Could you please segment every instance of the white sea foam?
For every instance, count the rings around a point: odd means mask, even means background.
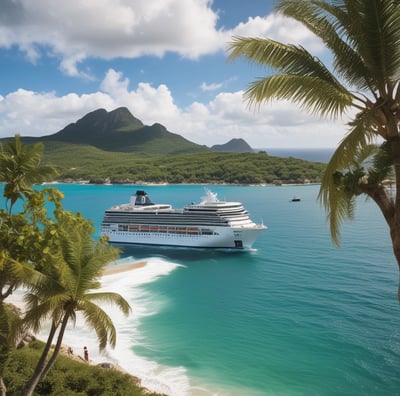
[[[110,291],[119,293],[128,301],[132,308],[131,314],[126,318],[116,307],[102,306],[111,318],[116,328],[117,334],[117,343],[114,349],[109,347],[103,352],[99,351],[95,332],[88,329],[82,318],[78,315],[75,325],[69,324],[64,336],[63,345],[70,346],[73,350],[74,354],[83,358],[83,347],[87,345],[90,362],[95,365],[104,362],[113,363],[130,374],[140,378],[142,386],[152,391],[172,396],[187,396],[234,395],[235,391],[226,393],[227,388],[216,390],[219,386],[206,385],[193,379],[189,379],[186,369],[182,366],[172,367],[163,366],[155,362],[135,354],[133,350],[135,346],[144,346],[151,349],[151,345],[146,345],[145,335],[138,330],[143,317],[156,314],[163,309],[164,304],[168,304],[168,300],[157,300],[140,286],[156,281],[160,277],[165,276],[182,266],[159,258],[145,258],[146,265],[130,270],[103,276],[101,291]],[[9,301],[17,305],[23,309],[23,290],[18,290]],[[113,268],[123,267],[134,263],[135,259],[131,257],[115,261]],[[50,328],[50,324],[44,324],[41,330],[37,335],[38,339],[46,340]]]
[[[95,364],[103,362],[112,362],[129,373],[140,378],[143,386],[155,392],[164,393],[168,395],[185,396],[189,394],[189,380],[184,367],[164,367],[154,362],[134,354],[132,348],[136,345],[143,345],[144,338],[138,329],[142,317],[155,314],[162,308],[159,302],[155,304],[150,295],[143,290],[140,286],[154,281],[160,277],[165,276],[177,269],[180,265],[157,258],[150,258],[145,260],[147,265],[128,271],[107,275],[102,278],[102,286],[101,291],[110,291],[119,293],[128,301],[132,308],[132,313],[126,318],[116,307],[102,306],[112,319],[117,331],[117,341],[115,349],[108,348],[100,354],[96,334],[88,329],[82,318],[78,315],[75,325],[69,323],[62,343],[71,347],[75,355],[83,357],[83,347],[88,346],[90,363]],[[23,290],[17,290],[8,301],[23,309]],[[41,330],[37,335],[38,339],[46,340],[50,328],[49,324],[44,324]],[[115,263],[115,267],[126,265],[134,262],[134,258],[124,258]]]
[[[64,338],[64,343],[71,346],[75,353],[83,355],[83,346],[87,345],[92,363],[109,362],[116,364],[129,373],[140,378],[143,386],[153,391],[169,395],[184,396],[189,394],[189,380],[184,367],[164,367],[154,362],[134,354],[133,347],[145,343],[144,335],[138,330],[141,318],[155,314],[162,308],[161,302],[157,302],[146,292],[140,286],[154,281],[160,277],[165,276],[177,269],[180,265],[157,258],[150,258],[145,260],[147,265],[128,271],[107,275],[102,278],[102,291],[109,291],[118,292],[128,301],[132,308],[132,312],[127,319],[118,309],[106,306],[102,307],[110,316],[117,330],[117,343],[115,349],[107,348],[102,354],[98,350],[98,344],[95,334],[87,329],[82,320],[77,321],[76,326],[68,329]],[[125,265],[134,261],[134,258],[120,260],[117,265]]]

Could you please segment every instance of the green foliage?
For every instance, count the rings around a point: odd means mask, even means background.
[[[32,146],[22,144],[19,135],[16,135],[13,141],[10,141],[0,145],[0,179],[6,182],[3,194],[10,203],[10,212],[12,207],[19,198],[22,198],[22,194],[26,194],[30,192],[33,184],[40,183],[55,175],[55,169],[50,166],[40,166],[40,162],[42,157],[43,148],[43,144],[39,143]]]
[[[4,366],[7,360],[9,355],[10,345],[9,339],[10,333],[9,319],[4,302],[0,302],[0,377],[3,377]]]
[[[118,256],[118,250],[114,249],[103,238],[96,242],[92,237],[94,230],[92,222],[84,219],[79,213],[75,214],[64,210],[61,203],[62,195],[58,190],[46,188],[39,191],[32,188],[33,184],[53,175],[53,168],[40,166],[42,151],[42,145],[27,146],[16,136],[14,140],[7,143],[0,153],[0,162],[1,176],[5,181],[4,196],[10,204],[9,210],[0,209],[0,242],[3,248],[0,253],[0,360],[2,369],[12,347],[13,322],[5,309],[4,300],[19,286],[23,285],[28,289],[24,297],[28,307],[23,318],[23,328],[30,327],[36,331],[40,330],[43,320],[50,317],[52,323],[46,345],[33,373],[21,394],[31,395],[39,382],[53,366],[58,355],[66,326],[69,320],[75,321],[77,311],[81,311],[90,329],[94,329],[98,338],[100,350],[109,344],[114,347],[116,340],[115,328],[110,318],[96,303],[105,302],[115,304],[126,316],[130,310],[129,304],[117,293],[98,293],[92,292],[100,287],[99,278],[105,265]],[[12,209],[17,200],[21,201],[22,211],[16,214]],[[55,347],[49,359],[49,353],[54,337],[58,338]],[[46,203],[53,203],[52,214],[48,212]],[[3,374],[0,369],[0,381]]]
[[[76,152],[65,146],[65,151],[60,149],[56,152],[45,152],[45,160],[57,166],[61,179],[84,180],[98,181],[100,183],[107,179],[114,183],[125,182],[131,182],[204,183],[239,183],[244,184],[271,183],[275,180],[280,180],[284,183],[302,183],[307,179],[313,182],[319,182],[325,168],[324,164],[310,162],[293,158],[281,158],[270,156],[264,152],[256,153],[243,153],[211,152],[191,154],[156,156],[106,152],[90,147],[79,146]]]
[[[59,145],[71,144],[71,147],[83,145],[88,145],[101,150],[113,152],[129,153],[153,155],[160,155],[211,151],[207,147],[199,145],[189,141],[181,136],[170,132],[163,126],[157,123],[150,126],[143,125],[142,122],[134,118],[127,108],[120,108],[108,113],[103,108],[86,115],[75,123],[69,125],[62,130],[52,135],[38,138],[30,137],[25,137],[21,140],[27,144],[34,144],[38,142],[56,150]]]
[[[390,142],[384,142],[376,151],[376,153],[373,159],[372,166],[369,172],[369,183],[374,184],[380,183],[384,181],[389,178],[393,179],[394,173],[393,164],[393,160],[390,154],[391,146]]]
[[[50,396],[67,395],[71,396],[73,395],[114,396],[157,396],[156,393],[149,392],[141,386],[136,378],[113,369],[104,369],[81,362],[70,359],[64,356],[59,356],[55,365],[46,378],[41,381],[35,391],[35,395],[46,395]],[[40,354],[43,344],[37,341],[32,343],[27,347],[12,351],[10,358],[4,369],[4,377],[6,385],[8,389],[8,395],[12,396],[20,395],[22,388],[33,371]]]
[[[28,291],[25,295],[26,311],[23,318],[25,324],[37,332],[41,327],[44,320],[50,318],[51,322],[51,327],[46,344],[35,370],[23,391],[22,395],[31,395],[40,381],[44,378],[54,365],[60,350],[66,327],[69,321],[75,322],[77,313],[81,313],[89,329],[95,330],[101,351],[109,344],[114,348],[116,340],[116,331],[111,319],[107,314],[97,303],[105,302],[115,305],[127,316],[131,308],[124,298],[117,293],[109,292],[95,292],[101,286],[99,279],[105,266],[118,256],[118,250],[109,245],[105,239],[95,240],[91,237],[94,230],[92,222],[85,219],[80,215],[65,211],[60,209],[54,212],[56,221],[53,236],[56,255],[54,259],[44,264],[38,263],[37,267],[45,280],[40,284],[28,286]],[[55,339],[55,348],[50,349]]]
[[[391,174],[394,167],[398,174],[400,167],[400,107],[399,103],[400,51],[400,2],[391,0],[346,0],[340,1],[278,0],[276,11],[299,22],[321,39],[332,55],[333,67],[329,68],[302,47],[278,42],[270,39],[235,37],[229,46],[230,60],[242,57],[251,62],[270,69],[273,73],[250,83],[244,98],[252,105],[274,100],[290,100],[305,110],[323,117],[338,117],[351,108],[355,116],[348,124],[349,129],[327,166],[322,179],[319,197],[327,212],[333,241],[338,244],[340,226],[343,220],[353,216],[355,199],[361,193],[366,194],[376,202],[389,226],[397,260],[400,266],[400,242],[397,217],[400,210],[399,202],[395,205],[389,190],[384,187],[383,179]],[[371,155],[371,145],[382,140],[390,142],[390,150],[381,150],[373,159],[373,166],[365,167],[365,159]],[[400,190],[400,177],[396,174],[396,191]]]
[[[0,243],[2,247],[0,254],[0,297],[2,301],[20,285],[31,286],[39,285],[44,278],[36,269],[53,260],[58,252],[54,237],[56,225],[44,207],[45,203],[50,201],[54,203],[54,213],[60,209],[60,200],[62,195],[56,190],[47,188],[40,191],[31,190],[25,194],[30,198],[25,202],[23,212],[13,213],[0,209]]]

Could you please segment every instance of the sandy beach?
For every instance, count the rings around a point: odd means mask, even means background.
[[[147,261],[141,261],[121,265],[115,264],[111,265],[104,270],[102,276],[107,276],[135,270],[146,267]],[[140,382],[140,379],[130,373],[119,365],[114,361],[108,362],[103,359],[105,358],[98,356],[93,359],[91,357],[87,363],[97,365],[102,364],[113,368],[119,371],[129,374],[138,381]],[[61,354],[70,358],[82,362],[86,362],[82,354],[71,347],[68,343],[62,345],[60,352]],[[17,292],[11,296],[8,302],[13,304],[23,311],[25,308],[23,298],[22,300],[23,294],[21,290],[21,293]],[[41,334],[36,334],[37,337],[43,341]]]
[[[139,269],[145,267],[147,263],[146,261],[139,261],[141,262],[127,263],[129,264],[119,265],[114,264],[106,268],[103,272],[102,276],[108,276],[121,273]],[[23,313],[25,309],[25,305],[23,299],[23,295],[24,291],[20,290],[11,295],[7,302],[17,306]],[[61,351],[62,354],[67,356],[73,359],[84,361],[84,358],[80,354],[68,353],[68,349],[70,348],[70,345],[63,345]],[[118,366],[113,362],[113,365],[122,371],[127,372]],[[41,339],[41,335],[35,334],[37,336]],[[96,364],[100,362],[96,361],[93,363]]]
[[[103,272],[103,276],[111,275],[120,273],[137,269],[145,267],[147,263],[146,261],[139,261],[141,262],[137,262],[124,265],[118,265],[107,267]]]

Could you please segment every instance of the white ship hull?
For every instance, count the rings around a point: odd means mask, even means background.
[[[171,205],[159,204],[153,204],[144,191],[138,190],[129,203],[114,206],[105,211],[101,229],[102,236],[106,236],[111,243],[147,245],[174,246],[186,247],[209,248],[250,249],[260,233],[267,228],[262,224],[257,224],[252,221],[241,203],[220,201],[216,199],[216,195],[209,191],[200,204],[188,204],[182,209],[173,209]]]
[[[180,234],[174,233],[152,231],[154,232],[142,232],[138,231],[134,232],[113,230],[109,228],[103,227],[102,232],[102,236],[107,236],[110,243],[149,245],[173,246],[205,248],[251,249],[254,242],[261,232],[266,228],[260,224],[253,228],[242,228],[216,227],[212,234],[184,233]]]

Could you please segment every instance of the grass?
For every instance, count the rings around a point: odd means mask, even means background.
[[[37,395],[60,396],[84,395],[91,396],[161,396],[160,394],[151,392],[141,386],[138,378],[129,375],[112,368],[106,369],[75,360],[63,355],[59,355],[56,364],[48,374],[38,385],[34,394]],[[41,341],[33,341],[25,347],[13,350],[4,368],[4,379],[7,389],[7,396],[20,395],[23,387],[27,382],[37,363],[44,345]]]

